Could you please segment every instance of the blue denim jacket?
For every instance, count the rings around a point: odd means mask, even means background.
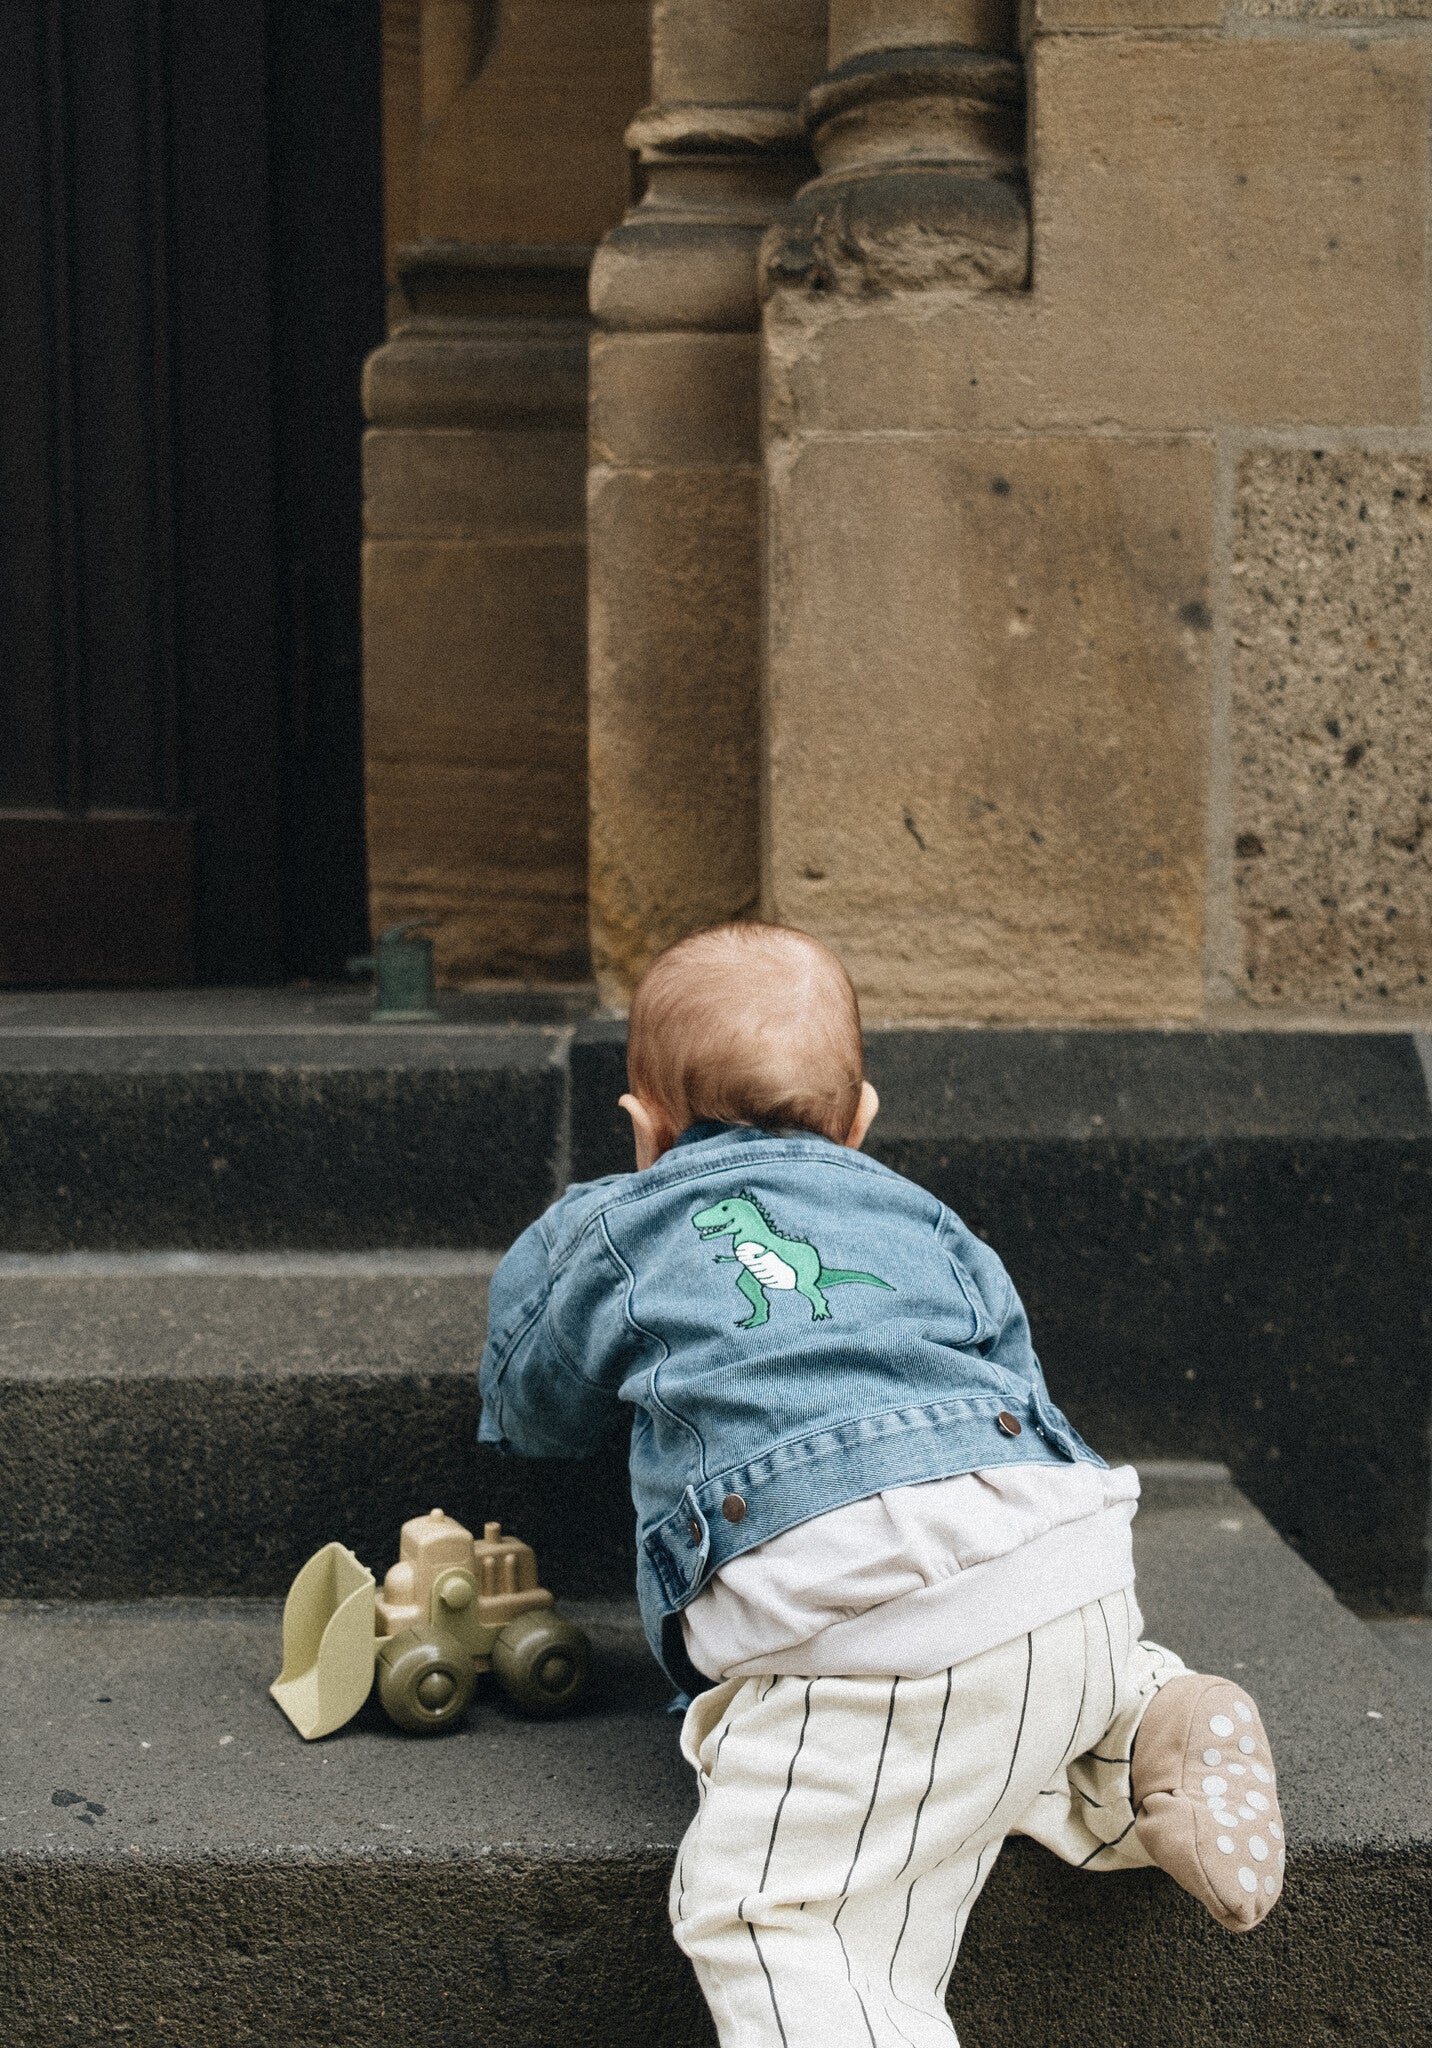
[[[650,1169],[571,1187],[509,1250],[492,1281],[489,1336],[481,1367],[482,1440],[519,1455],[576,1457],[595,1450],[627,1408],[634,1411],[630,1466],[637,1520],[639,1600],[648,1640],[676,1683],[695,1689],[676,1617],[723,1563],[794,1525],[874,1492],[1007,1463],[1099,1460],[1050,1401],[1021,1303],[999,1257],[929,1192],[861,1154],[816,1136],[697,1124]]]

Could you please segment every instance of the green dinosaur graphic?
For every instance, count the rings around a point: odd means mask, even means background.
[[[715,1263],[736,1263],[742,1268],[735,1281],[753,1311],[736,1325],[745,1329],[761,1326],[770,1319],[769,1291],[797,1291],[811,1304],[812,1320],[832,1319],[824,1290],[837,1285],[861,1284],[895,1291],[890,1284],[874,1274],[825,1267],[817,1249],[807,1241],[782,1235],[756,1199],[745,1192],[694,1213],[691,1220],[703,1240],[731,1236],[734,1254],[717,1254]]]

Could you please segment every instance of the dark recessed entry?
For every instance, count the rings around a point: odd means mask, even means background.
[[[7,217],[6,290],[0,297],[0,374],[8,401],[0,454],[0,985],[216,982],[330,974],[365,936],[359,634],[360,368],[382,327],[380,0],[7,0],[0,12],[0,201]]]

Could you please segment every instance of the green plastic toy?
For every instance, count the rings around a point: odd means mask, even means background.
[[[380,1702],[396,1725],[416,1734],[436,1734],[458,1722],[471,1700],[479,1674],[490,1669],[509,1698],[528,1714],[551,1717],[575,1706],[587,1685],[591,1650],[583,1632],[553,1611],[553,1595],[540,1586],[533,1549],[489,1522],[481,1539],[439,1509],[402,1525],[399,1561],[389,1569],[380,1595],[372,1572],[342,1543],[330,1543],[308,1560],[291,1585],[283,1617],[283,1668],[270,1693],[302,1736],[311,1741],[332,1733],[359,1712],[377,1678]]]

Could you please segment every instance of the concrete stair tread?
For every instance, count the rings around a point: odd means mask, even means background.
[[[327,1539],[343,1540],[376,1566],[391,1560],[403,1518],[439,1504],[470,1524],[498,1518],[537,1546],[542,1568],[578,1597],[620,1593],[632,1586],[632,1531],[622,1443],[577,1467],[509,1460],[476,1448],[478,1377],[494,1253],[443,1251],[339,1253],[92,1253],[0,1259],[0,1516],[0,1586],[15,1596],[108,1599],[170,1595],[282,1595],[302,1560]],[[572,1515],[574,1489],[587,1514]]]
[[[498,1253],[436,1250],[311,1253],[76,1253],[45,1257],[0,1254],[0,1382],[132,1378],[359,1376],[474,1372],[485,1339],[488,1289]]]
[[[1414,1615],[1410,1616],[1377,1618],[1369,1624],[1378,1640],[1396,1655],[1402,1664],[1417,1675],[1425,1686],[1432,1692],[1432,1615]]]
[[[10,1855],[58,1849],[199,1855],[280,1854],[482,1853],[496,1846],[606,1850],[675,1842],[692,1801],[662,1678],[647,1654],[630,1601],[564,1602],[564,1609],[591,1629],[599,1653],[596,1699],[580,1717],[548,1724],[521,1721],[493,1699],[475,1708],[461,1732],[432,1743],[399,1736],[371,1701],[357,1724],[319,1744],[303,1745],[266,1695],[278,1662],[280,1606],[274,1602],[169,1600],[137,1603],[9,1603],[5,1620],[8,1653],[0,1669],[0,1796]],[[1260,1700],[1278,1751],[1293,1855],[1432,1841],[1432,1794],[1424,1764],[1432,1739],[1432,1705],[1395,1655],[1343,1608],[1215,1468],[1150,1468],[1137,1530],[1139,1592],[1149,1632],[1176,1648],[1192,1666],[1235,1674]],[[105,1806],[91,1830],[79,1809],[52,1806],[57,1789]]]
[[[884,1106],[869,1143],[875,1155],[947,1201],[999,1248],[1023,1294],[1057,1397],[1090,1441],[1142,1455],[1217,1456],[1338,1590],[1360,1607],[1410,1613],[1426,1599],[1426,1530],[1432,1471],[1425,1432],[1405,1426],[1428,1406],[1425,1251],[1432,1210],[1432,1112],[1428,1040],[1400,1028],[1383,1031],[928,1029],[873,1025],[867,1055]],[[591,991],[495,991],[454,998],[435,1026],[373,1026],[362,990],[335,989],[0,996],[0,1140],[6,1177],[0,1253],[356,1251],[366,1246],[500,1250],[568,1183],[630,1166],[630,1132],[617,1106],[626,1067],[621,1023],[590,1014]],[[232,1562],[203,1583],[168,1583],[132,1558],[105,1584],[75,1555],[50,1582],[20,1570],[10,1582],[33,1593],[273,1592],[277,1571],[244,1572],[239,1522]],[[89,1415],[76,1397],[63,1428],[87,1477],[102,1469],[106,1430],[183,1472],[183,1452],[156,1408],[153,1438],[134,1432],[113,1378]],[[271,1368],[296,1398],[315,1382],[255,1353],[226,1375],[206,1337],[188,1352],[161,1335],[154,1351],[229,1410],[229,1441],[245,1444],[230,1396]],[[372,1348],[346,1375],[334,1346],[330,1393],[382,1375]],[[459,1397],[459,1377],[436,1362],[428,1377],[437,1409]],[[57,1387],[30,1346],[28,1396]],[[95,1353],[67,1333],[77,1391]],[[425,1417],[425,1459],[454,1410]],[[257,1463],[272,1465],[268,1433],[256,1425]],[[0,1531],[0,1583],[15,1545]],[[279,1521],[256,1555],[277,1557]],[[1379,1286],[1358,1291],[1349,1276],[1371,1272]]]
[[[129,2038],[190,2048],[390,2048],[396,2040],[443,2048],[697,2048],[713,2039],[693,1983],[668,1934],[664,1901],[672,1850],[694,1803],[662,1682],[639,1640],[630,1602],[569,1606],[595,1633],[601,1680],[590,1710],[564,1724],[524,1724],[487,1703],[453,1736],[425,1743],[391,1731],[373,1705],[342,1735],[304,1746],[265,1695],[279,1654],[276,1603],[169,1601],[128,1605],[8,1604],[0,1685],[0,1905],[10,1937],[2,2032],[8,2048]],[[1256,1938],[1231,1939],[1156,1871],[1093,1879],[1021,1841],[1005,1850],[971,1923],[951,2002],[964,2048],[1037,2040],[1043,2048],[1097,2048],[1156,2039],[1165,2048],[1251,2048],[1319,2042],[1406,2043],[1424,2027],[1432,1810],[1426,1779],[1432,1699],[1214,1468],[1150,1470],[1136,1536],[1148,1624],[1196,1665],[1234,1671],[1260,1697],[1278,1753],[1290,1848],[1287,1899]]]
[[[686,1821],[690,1789],[665,1706],[671,1691],[646,1649],[633,1602],[567,1603],[563,1610],[591,1632],[596,1657],[594,1696],[582,1714],[550,1724],[524,1720],[486,1680],[462,1727],[442,1739],[413,1739],[392,1727],[373,1696],[349,1728],[313,1744],[299,1738],[267,1694],[280,1659],[281,1605],[269,1601],[177,1600],[137,1603],[25,1604],[5,1614],[9,1651],[0,1691],[6,1728],[0,1742],[0,1806],[8,1852],[213,1858],[475,1856],[526,1849],[622,1855],[676,1842]]]

